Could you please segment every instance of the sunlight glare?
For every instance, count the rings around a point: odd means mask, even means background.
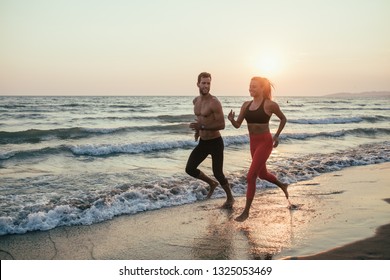
[[[268,53],[270,54],[265,54],[260,56],[255,62],[255,67],[257,72],[264,76],[274,76],[278,74],[282,71],[282,64],[281,59],[279,55]]]

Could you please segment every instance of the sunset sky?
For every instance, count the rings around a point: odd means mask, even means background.
[[[253,76],[267,76],[275,85],[275,95],[321,95],[339,92],[390,91],[390,0],[269,0],[218,1],[209,0],[0,0],[0,95],[197,95],[196,78],[199,72],[206,71],[212,73],[212,93],[218,95],[248,95],[249,80]]]

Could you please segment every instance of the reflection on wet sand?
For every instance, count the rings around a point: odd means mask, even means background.
[[[194,238],[194,244],[192,253],[194,259],[208,259],[206,260],[215,259],[223,259],[221,260],[230,259],[234,259],[232,257],[235,253],[234,242],[235,230],[233,226],[232,227],[233,222],[229,218],[234,210],[223,210],[221,209],[218,215],[213,216],[208,214],[208,223],[204,235]]]
[[[253,219],[249,219],[245,224],[239,226],[238,228],[247,238],[250,248],[250,259],[255,259],[259,260],[261,259],[268,260],[272,259],[275,254],[279,253],[282,249],[290,246],[293,238],[293,222],[292,211],[286,208],[276,209],[253,209],[252,212],[256,212]],[[276,210],[279,213],[275,213]]]
[[[251,212],[251,216],[243,223],[237,223],[236,228],[245,235],[250,248],[248,254],[250,259],[262,259],[266,260],[275,259],[281,251],[292,246],[294,242],[305,236],[306,229],[309,225],[311,220],[315,218],[318,214],[314,209],[313,205],[320,203],[315,192],[309,192],[296,186],[294,190],[294,194],[291,198],[292,204],[289,204],[283,196],[272,190],[266,191],[260,195],[256,196]],[[237,213],[241,210],[237,208]]]
[[[243,234],[235,228],[236,223],[233,218],[234,210],[232,209],[223,209],[211,206],[204,210],[208,212],[204,219],[207,219],[207,225],[204,230],[203,234],[200,234],[194,238],[193,248],[191,253],[193,259],[208,260],[221,260],[244,259],[248,259],[248,255],[247,253],[249,249],[247,240]]]
[[[300,196],[305,196],[305,205],[299,204],[301,199],[295,198],[294,207],[290,206],[284,197],[277,195],[273,190],[265,191],[264,195],[258,195],[254,202],[249,219],[242,223],[237,222],[233,219],[241,212],[245,202],[244,199],[239,199],[233,210],[218,209],[210,205],[202,209],[208,213],[204,216],[208,223],[203,233],[194,238],[192,249],[192,259],[253,259],[257,260],[262,259],[267,260],[274,259],[276,255],[286,248],[290,248],[294,241],[298,239],[302,236],[310,220],[316,216],[316,212],[311,210],[311,205],[318,202],[315,195],[306,193],[306,195],[302,193]]]

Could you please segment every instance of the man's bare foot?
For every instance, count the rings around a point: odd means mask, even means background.
[[[239,222],[243,222],[244,221],[249,217],[249,213],[243,212],[241,215],[236,218],[235,217],[235,221]]]
[[[230,199],[230,200],[228,199],[222,206],[223,209],[231,209],[233,208],[234,200],[235,199]]]
[[[281,184],[279,187],[281,188],[285,195],[288,200],[289,198],[289,194],[287,190],[288,186],[288,184]]]
[[[210,184],[210,188],[208,193],[206,197],[206,199],[209,199],[212,195],[215,189],[219,184],[218,182],[214,181]]]

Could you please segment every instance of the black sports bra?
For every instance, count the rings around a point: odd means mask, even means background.
[[[249,123],[268,124],[271,117],[272,116],[267,115],[265,111],[264,110],[264,106],[265,98],[257,110],[249,110],[249,108],[253,101],[250,102],[246,109],[244,116],[244,117],[248,124]]]

